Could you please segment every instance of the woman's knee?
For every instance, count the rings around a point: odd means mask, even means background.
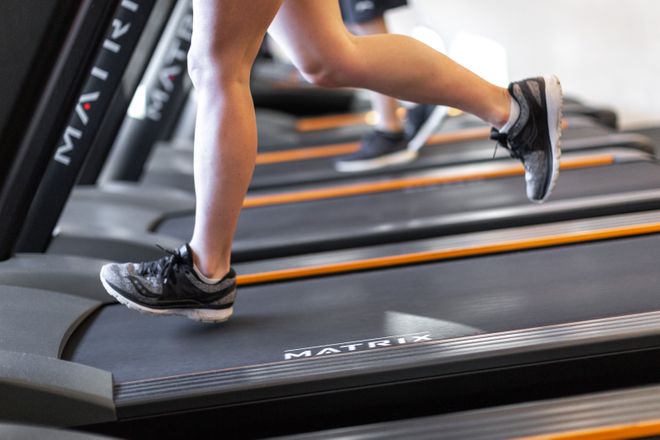
[[[188,68],[189,74],[195,87],[233,83],[241,83],[249,86],[250,70],[259,45],[255,44],[255,48],[248,46],[231,45],[215,46],[208,44],[197,44],[193,42],[188,54]]]
[[[322,87],[344,87],[355,86],[359,80],[360,70],[360,61],[358,58],[355,45],[352,39],[347,40],[333,47],[327,46],[321,49],[313,47],[301,55],[298,60],[297,66],[307,81]]]

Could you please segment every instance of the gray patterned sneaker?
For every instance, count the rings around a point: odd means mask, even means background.
[[[387,133],[376,130],[364,137],[359,149],[356,153],[338,158],[335,164],[335,169],[340,172],[357,172],[377,169],[397,164],[401,164],[409,162],[413,160],[417,157],[417,153],[408,149],[408,143],[403,133]]]
[[[491,138],[498,141],[499,145],[509,150],[512,157],[520,159],[524,165],[527,190],[527,196],[531,201],[540,203],[546,201],[554,188],[558,175],[559,170],[562,106],[562,91],[560,83],[556,76],[546,76],[527,79],[511,83],[508,89],[511,96],[516,100],[520,107],[520,116],[507,133],[501,133],[493,128]]]
[[[404,131],[408,144],[407,148],[412,151],[419,151],[425,144],[428,139],[442,122],[447,114],[447,108],[443,106],[439,106],[427,104],[419,104],[407,110],[404,125]]]
[[[141,263],[107,264],[102,267],[100,277],[105,289],[122,304],[143,313],[157,315],[179,315],[203,322],[224,322],[233,314],[233,305],[236,293],[236,275],[233,269],[218,283],[208,284],[199,279],[193,267],[190,247],[186,244],[176,251],[163,250],[169,254],[156,261]]]

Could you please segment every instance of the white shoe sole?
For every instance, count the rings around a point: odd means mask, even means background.
[[[429,117],[420,128],[415,136],[408,142],[408,150],[418,152],[425,144],[428,139],[442,122],[448,113],[448,108],[445,106],[436,106],[436,107]]]
[[[219,310],[205,309],[159,309],[149,308],[129,300],[123,296],[110,286],[103,277],[100,277],[102,283],[107,292],[115,298],[120,303],[131,309],[143,314],[158,316],[183,316],[196,321],[208,323],[220,323],[228,320],[233,315],[233,307],[226,309]]]
[[[335,169],[340,172],[356,172],[367,171],[382,168],[389,166],[411,162],[417,158],[417,151],[404,150],[399,152],[379,157],[372,159],[355,161],[339,162],[335,163]]]
[[[543,199],[534,201],[541,204],[546,201],[550,196],[556,184],[559,173],[561,152],[562,116],[563,95],[561,85],[559,79],[554,75],[544,76],[545,86],[545,94],[547,109],[547,121],[551,146],[552,164],[551,180],[547,191]]]

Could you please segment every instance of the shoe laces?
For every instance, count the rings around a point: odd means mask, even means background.
[[[507,150],[512,158],[517,159],[522,159],[522,156],[519,150],[511,148],[508,139],[508,133],[502,133],[498,130],[492,127],[490,135],[490,139],[496,141],[493,156],[494,159],[497,153],[498,147],[501,147]]]
[[[157,275],[165,284],[171,279],[175,285],[177,277],[171,276],[186,262],[178,250],[168,249],[159,245],[155,245],[161,250],[167,254],[161,258],[153,261],[140,263],[138,270],[141,275]]]

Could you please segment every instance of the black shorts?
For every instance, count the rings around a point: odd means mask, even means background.
[[[399,7],[404,6],[408,4],[407,0],[339,0],[342,16],[345,23],[350,24],[367,22],[383,16],[385,11]]]

